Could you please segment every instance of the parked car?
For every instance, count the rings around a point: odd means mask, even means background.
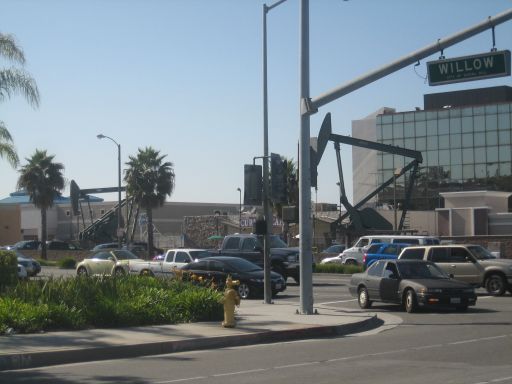
[[[399,256],[400,259],[419,259],[432,261],[449,274],[453,275],[455,278],[460,279],[475,285],[485,287],[490,294],[498,296],[504,294],[506,290],[512,291],[512,260],[508,259],[499,259],[495,258],[484,248],[478,245],[449,244],[451,245],[445,245],[422,247],[413,247],[405,249]]]
[[[140,257],[145,257],[147,252],[147,243],[143,242],[133,242],[128,245],[122,244],[121,248],[129,251]],[[118,242],[112,242],[108,243],[97,244],[92,250],[95,251],[109,249],[119,249],[119,245]],[[165,252],[159,248],[153,247],[154,253],[162,254]]]
[[[346,264],[363,265],[363,255],[366,247],[374,243],[405,243],[413,245],[418,245],[439,244],[440,242],[438,238],[430,236],[400,235],[369,235],[360,237],[354,245],[344,251],[341,258],[341,263]]]
[[[420,260],[378,260],[369,267],[365,272],[352,275],[349,288],[350,293],[358,299],[359,306],[363,309],[369,308],[374,301],[399,304],[403,306],[408,313],[413,312],[419,307],[453,307],[461,311],[467,310],[468,306],[475,306],[477,298],[474,287],[466,283],[451,278],[432,262]]]
[[[72,243],[70,243],[63,241],[56,240],[46,241],[47,249],[48,250],[80,250],[81,248]]]
[[[374,243],[367,248],[363,255],[363,264],[366,269],[368,267],[376,261],[382,259],[397,259],[402,250],[411,244],[397,243],[392,244],[388,243]]]
[[[341,263],[341,256],[342,252],[346,249],[345,245],[338,244],[334,244],[329,247],[325,249],[320,253],[320,257],[322,257],[321,261],[320,259],[320,264],[333,263]]]
[[[241,298],[246,299],[252,297],[262,296],[264,292],[264,270],[257,265],[242,258],[227,256],[215,256],[201,259],[183,266],[181,269],[202,277],[207,280],[212,280],[220,288],[224,287],[227,276],[231,276],[233,280],[239,280],[238,291]],[[274,296],[286,289],[286,283],[284,278],[279,274],[275,272],[271,272],[271,285],[272,295]]]
[[[41,242],[37,240],[25,240],[17,242],[9,249],[26,250],[36,250],[40,247]]]
[[[173,268],[179,268],[187,264],[213,255],[204,249],[170,249],[163,256],[163,258],[155,259],[138,263],[133,263],[130,267],[130,274],[151,275],[174,275]]]
[[[26,270],[28,276],[35,276],[41,271],[41,267],[40,263],[36,260],[21,253],[17,250],[16,251],[15,249],[17,258],[18,264],[21,264]]]
[[[144,261],[129,251],[116,249],[108,250],[104,250],[94,251],[78,264],[76,268],[77,275],[83,275],[87,276],[98,275],[124,275],[129,273],[130,267],[131,264]]]
[[[25,268],[22,264],[18,264],[17,266],[17,270],[18,278],[20,279],[24,279],[28,278],[27,270]]]

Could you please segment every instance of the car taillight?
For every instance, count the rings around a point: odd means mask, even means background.
[[[367,254],[365,253],[363,256],[363,265],[367,264],[366,263],[367,258]]]

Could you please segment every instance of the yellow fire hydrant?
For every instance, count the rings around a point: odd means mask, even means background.
[[[224,307],[224,320],[222,323],[222,327],[232,328],[236,325],[234,316],[235,306],[240,306],[240,296],[236,290],[233,286],[239,284],[239,281],[234,281],[228,276],[226,283],[226,288],[224,292],[224,296],[222,300]]]

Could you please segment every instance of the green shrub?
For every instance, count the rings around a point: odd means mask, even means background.
[[[325,264],[316,264],[314,272],[317,273],[329,273],[350,274],[357,273],[362,271],[363,269],[361,266],[332,263],[327,263]]]
[[[27,333],[48,330],[79,329],[91,327],[137,326],[155,324],[170,324],[184,322],[221,320],[223,315],[220,292],[208,288],[177,280],[135,276],[115,277],[114,276],[62,278],[21,282],[15,286],[7,287],[0,301],[0,334],[10,327],[20,333]]]
[[[76,261],[74,258],[70,257],[67,257],[62,259],[57,262],[57,266],[62,269],[74,269],[76,266]]]
[[[16,284],[18,280],[17,269],[17,259],[16,255],[14,251],[0,250],[0,287],[5,286]]]

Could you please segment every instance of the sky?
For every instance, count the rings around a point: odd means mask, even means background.
[[[139,148],[153,147],[174,164],[175,188],[168,201],[181,202],[239,203],[239,186],[243,192],[244,166],[263,154],[262,13],[264,0],[0,0],[0,32],[12,34],[25,53],[27,61],[25,68],[36,80],[41,96],[40,106],[35,110],[19,95],[0,103],[0,117],[12,135],[22,166],[37,149],[44,149],[65,167],[64,174],[68,184],[63,194],[69,196],[69,183],[72,179],[83,189],[117,186],[117,149],[114,142],[96,137],[101,133],[112,138],[121,145],[123,170],[129,156],[135,156]],[[512,0],[348,0],[310,0],[310,94],[313,98],[369,72],[511,8]],[[268,65],[269,151],[297,161],[297,150],[300,131],[299,98],[299,0],[287,0],[268,13]],[[441,53],[436,53],[416,66],[410,66],[323,106],[311,119],[311,136],[316,136],[326,112],[332,113],[332,133],[351,135],[351,121],[362,119],[382,107],[395,108],[398,112],[423,107],[423,94],[512,84],[510,77],[431,87],[425,79],[427,61],[437,60]],[[318,168],[318,189],[312,191],[312,201],[339,204],[338,173],[334,149],[329,144]],[[443,51],[449,58],[488,52],[492,47],[492,34],[489,30]],[[15,191],[19,173],[4,159],[0,159],[0,200]],[[512,49],[512,20],[495,27],[497,50]],[[349,201],[352,196],[351,147],[343,145],[341,150],[344,177]],[[112,202],[118,198],[116,194],[96,195]],[[13,65],[0,58],[0,68]]]

